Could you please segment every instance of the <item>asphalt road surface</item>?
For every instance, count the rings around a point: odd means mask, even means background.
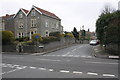
[[[77,45],[60,50],[43,55],[21,55],[13,54],[15,55],[3,54],[2,57],[2,63],[0,66],[2,66],[2,72],[0,75],[2,75],[3,78],[118,78],[118,60],[110,59],[95,58],[93,55],[94,53],[93,46],[92,46],[88,44],[79,44],[81,45]]]

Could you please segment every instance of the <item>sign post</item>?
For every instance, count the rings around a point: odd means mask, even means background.
[[[37,51],[38,48],[37,49],[38,46],[38,39],[41,37],[37,35],[35,36],[36,40],[36,52],[38,52],[38,49]]]

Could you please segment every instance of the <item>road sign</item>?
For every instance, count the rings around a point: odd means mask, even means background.
[[[40,38],[40,36],[36,35],[35,37],[36,39]]]

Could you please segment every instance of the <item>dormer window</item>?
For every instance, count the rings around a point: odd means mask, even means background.
[[[35,10],[32,10],[31,15],[31,16],[35,16]]]
[[[19,16],[19,18],[23,18],[23,15],[22,12]]]

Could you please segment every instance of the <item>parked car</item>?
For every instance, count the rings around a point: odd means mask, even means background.
[[[99,40],[91,40],[89,44],[92,45],[98,45],[99,44]]]

